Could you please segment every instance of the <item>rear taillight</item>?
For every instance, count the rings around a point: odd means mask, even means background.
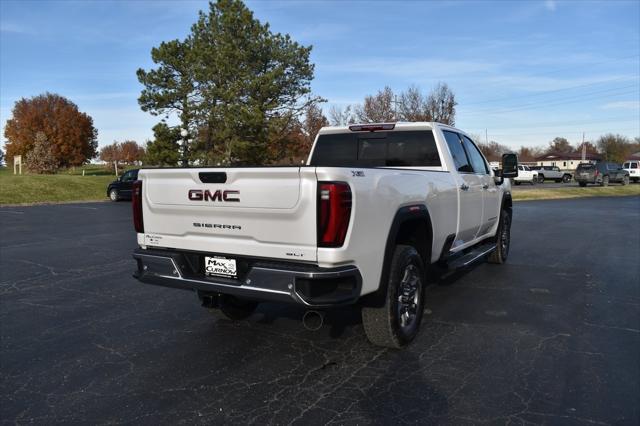
[[[350,188],[348,184],[343,182],[318,182],[318,213],[317,220],[318,242],[318,247],[339,247],[343,245],[348,228],[350,219],[352,202],[352,196]]]
[[[144,225],[142,207],[142,180],[138,180],[133,183],[132,190],[132,199],[133,219],[134,225],[136,232],[140,233],[144,233]]]

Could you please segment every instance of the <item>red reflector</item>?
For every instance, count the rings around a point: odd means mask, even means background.
[[[317,224],[318,236],[318,247],[341,247],[344,243],[349,224],[352,204],[352,196],[350,188],[348,184],[343,182],[318,182],[318,220]]]
[[[140,233],[144,233],[144,225],[142,207],[142,181],[137,179],[132,185],[132,199],[133,219],[134,225],[136,232]]]
[[[382,124],[368,124],[350,125],[349,128],[352,131],[374,131],[389,130],[393,130],[395,126],[395,123],[386,123]]]

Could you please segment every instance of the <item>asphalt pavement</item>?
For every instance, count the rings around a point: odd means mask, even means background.
[[[481,264],[429,288],[422,333],[410,347],[399,351],[370,346],[365,337],[356,307],[331,312],[323,329],[314,333],[301,326],[301,308],[265,303],[250,319],[236,323],[217,319],[200,306],[194,293],[140,284],[130,276],[135,266],[130,254],[136,244],[128,202],[0,208],[0,418],[3,423],[247,424],[479,424],[600,424],[639,425],[640,417],[640,197],[521,202],[514,206],[511,253],[507,265]]]

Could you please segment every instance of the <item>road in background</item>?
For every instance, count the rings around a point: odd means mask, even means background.
[[[130,254],[136,244],[128,203],[77,204],[0,209],[1,238],[0,243],[0,415],[3,421],[21,423],[203,423],[352,424],[413,422],[463,425],[476,423],[639,424],[640,366],[640,197],[623,197],[515,203],[511,255],[506,266],[483,264],[429,288],[423,331],[413,345],[400,352],[371,346],[364,336],[357,309],[351,308],[330,312],[327,323],[318,333],[304,330],[300,322],[303,311],[295,306],[264,304],[249,320],[235,323],[215,318],[201,308],[193,293],[139,284],[131,276],[135,266]]]

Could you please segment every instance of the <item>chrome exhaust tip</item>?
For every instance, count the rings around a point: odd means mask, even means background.
[[[324,321],[324,313],[316,311],[311,310],[304,313],[302,320],[303,324],[305,328],[310,331],[316,331],[320,329],[323,325]]]

